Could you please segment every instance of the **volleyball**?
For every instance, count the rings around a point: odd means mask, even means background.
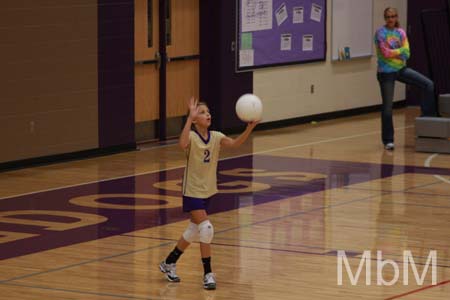
[[[261,119],[263,110],[262,103],[259,97],[253,94],[245,94],[240,96],[236,103],[235,107],[236,113],[240,120],[246,122],[257,121]]]

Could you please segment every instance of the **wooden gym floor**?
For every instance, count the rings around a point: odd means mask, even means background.
[[[212,263],[218,282],[217,291],[204,291],[201,284],[202,272],[197,243],[193,243],[176,265],[181,283],[168,283],[158,269],[158,264],[172,248],[187,224],[187,215],[181,212],[180,184],[184,163],[184,154],[173,142],[163,146],[147,145],[139,151],[0,173],[0,299],[102,299],[294,299],[398,299],[407,300],[450,299],[450,155],[414,152],[414,118],[418,115],[415,108],[395,110],[396,148],[393,152],[383,150],[380,140],[380,122],[378,113],[323,122],[255,132],[247,143],[236,151],[223,150],[219,170],[219,193],[210,207],[210,218],[215,227]],[[399,280],[393,285],[377,286],[377,251],[382,251],[383,260],[392,260],[399,265]],[[351,270],[355,275],[364,253],[371,253],[369,270],[364,264],[357,285],[352,285],[344,266],[342,285],[338,285],[337,252],[344,250]],[[408,270],[409,284],[403,284],[403,251],[411,251],[419,274],[424,276],[423,284],[417,284],[411,265]],[[432,284],[432,266],[422,274],[431,250],[436,250],[436,285]],[[381,270],[384,281],[393,281],[395,273],[392,266],[387,265]],[[365,284],[368,269],[370,285]]]

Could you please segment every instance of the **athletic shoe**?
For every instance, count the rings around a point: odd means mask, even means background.
[[[204,276],[203,285],[204,289],[209,290],[214,290],[216,289],[216,285],[215,274],[213,273],[208,273]]]
[[[174,263],[170,264],[166,264],[165,261],[162,261],[159,266],[161,272],[165,273],[167,280],[171,282],[180,282],[180,278],[177,276],[176,271],[176,264]]]
[[[394,150],[394,143],[386,143],[384,148],[387,150]]]

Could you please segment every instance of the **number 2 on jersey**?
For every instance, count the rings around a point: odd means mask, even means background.
[[[204,161],[205,163],[209,163],[210,161],[210,152],[209,150],[205,150],[204,153]]]

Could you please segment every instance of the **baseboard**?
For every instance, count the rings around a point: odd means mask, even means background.
[[[14,170],[29,167],[33,167],[47,165],[57,163],[90,158],[109,155],[118,153],[123,152],[136,150],[136,144],[134,143],[127,144],[114,146],[103,148],[99,148],[80,151],[68,153],[52,155],[40,157],[26,159],[0,163],[0,172]]]
[[[260,124],[254,129],[259,130],[264,130],[273,129],[296,125],[302,124],[309,123],[313,121],[322,121],[365,114],[374,112],[381,111],[381,103],[380,105],[376,105],[364,107],[332,112],[325,113],[294,118],[282,120],[274,121]],[[242,132],[245,128],[246,124],[241,126],[227,129],[222,131],[226,134],[233,134]],[[395,108],[406,107],[406,100],[402,100],[400,101],[395,101],[393,107]]]

